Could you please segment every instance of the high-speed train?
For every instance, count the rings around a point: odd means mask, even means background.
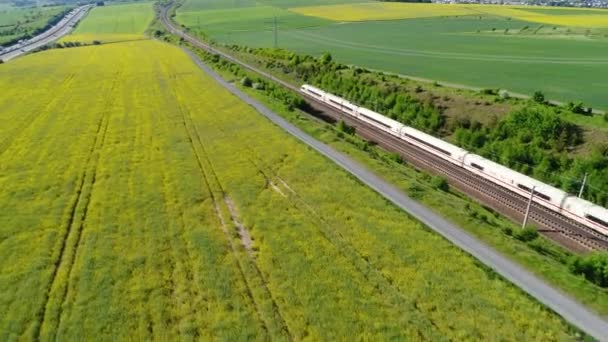
[[[299,89],[303,93],[347,114],[378,128],[447,161],[465,169],[496,184],[508,189],[525,197],[529,197],[534,189],[533,200],[544,207],[561,214],[585,225],[604,235],[608,235],[608,213],[607,209],[571,195],[559,189],[541,182],[456,146],[407,126],[366,108],[358,106],[344,99],[309,85],[304,85]]]

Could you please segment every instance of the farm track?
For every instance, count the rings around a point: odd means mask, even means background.
[[[210,194],[214,208],[222,229],[227,238],[230,249],[236,261],[241,276],[246,286],[248,296],[255,308],[256,312],[264,330],[270,335],[277,333],[285,335],[289,340],[293,340],[292,334],[271,292],[267,286],[267,281],[251,256],[247,253],[246,260],[243,260],[234,241],[226,219],[223,214],[228,212],[228,216],[232,216],[230,209],[230,204],[225,191],[215,171],[199,133],[188,110],[178,103],[183,120],[182,123],[187,134],[191,148],[197,159],[197,163]],[[264,292],[260,295],[270,300],[271,308],[266,308],[263,303],[264,299],[257,295],[256,287]],[[247,270],[253,267],[253,273]],[[251,279],[252,275],[259,279]],[[176,98],[180,98],[176,92]],[[234,219],[230,218],[234,225]]]
[[[109,118],[114,101],[114,97],[110,96],[105,110],[100,117],[92,146],[88,154],[74,200],[71,204],[66,226],[66,232],[62,239],[59,254],[55,264],[49,285],[45,294],[44,304],[39,315],[40,323],[37,328],[36,335],[37,341],[41,339],[44,332],[48,332],[49,336],[44,336],[44,339],[56,339],[56,333],[61,319],[63,306],[68,292],[74,263],[77,257],[85,222],[89,207],[91,197],[95,184],[100,153],[104,145],[109,122]],[[121,75],[116,75],[110,88],[110,92],[116,87]],[[44,328],[47,321],[52,327]],[[66,276],[58,278],[61,274]],[[66,280],[61,282],[62,278]]]
[[[432,155],[412,145],[391,136],[359,121],[354,123],[353,118],[347,117],[310,97],[306,97],[313,106],[325,113],[324,118],[340,118],[358,127],[358,133],[366,138],[377,142],[383,147],[400,154],[406,159],[419,168],[442,174],[454,185],[478,201],[491,207],[511,219],[520,220],[525,211],[527,200],[507,189],[480,178],[469,172]],[[531,209],[530,220],[539,226],[541,233],[568,248],[577,251],[602,250],[608,249],[608,238],[599,233],[560,214],[554,212],[534,203]],[[222,57],[264,77],[298,94],[302,95],[297,87],[270,74],[206,44],[191,36],[175,27],[168,17],[168,7],[161,7],[160,12],[161,20],[171,33],[178,35],[195,46]]]

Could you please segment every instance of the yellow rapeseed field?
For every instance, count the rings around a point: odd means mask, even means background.
[[[429,17],[470,15],[474,13],[467,7],[438,4],[422,4],[387,2],[370,2],[372,3],[349,4],[290,8],[290,10],[297,13],[309,16],[313,16],[336,21],[357,21],[407,19]]]
[[[0,65],[0,242],[0,340],[271,340],[348,340],[355,336],[377,340],[396,338],[408,340],[566,340],[574,333],[559,317],[483,267],[470,256],[416,222],[323,157],[287,135],[200,70],[181,49],[155,40],[45,51]]]
[[[372,3],[350,4],[291,8],[290,11],[309,16],[313,16],[336,21],[355,21],[388,20],[420,18],[450,16],[479,15],[491,15],[516,19],[524,21],[563,26],[594,27],[608,27],[608,12],[599,10],[589,15],[589,9],[585,13],[577,14],[557,15],[528,11],[529,7],[520,7],[489,5],[447,4],[426,4],[414,3],[374,2]],[[542,8],[550,11],[555,8]]]

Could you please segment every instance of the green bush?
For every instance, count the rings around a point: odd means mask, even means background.
[[[432,180],[432,186],[436,189],[446,192],[449,192],[450,189],[449,184],[445,178],[437,176],[434,176]]]
[[[546,102],[545,95],[540,91],[535,91],[532,97],[533,101],[539,103],[543,104]]]
[[[538,238],[539,234],[536,228],[531,227],[527,227],[523,229],[516,232],[515,231],[514,237],[523,242],[529,242],[534,240]]]
[[[352,135],[355,133],[355,128],[348,125],[342,120],[340,120],[337,124],[336,126],[339,131],[347,134]]]
[[[598,253],[594,253],[582,256],[576,256],[571,259],[570,269],[573,273],[583,275],[588,280],[602,287],[608,287],[608,253],[604,252],[600,252]]]
[[[241,85],[247,87],[252,87],[252,80],[248,77],[246,76],[241,79]]]

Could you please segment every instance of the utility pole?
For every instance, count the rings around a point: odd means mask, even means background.
[[[535,188],[535,186],[533,186],[531,192],[525,215],[524,220],[522,225],[522,229],[525,229],[528,221],[530,210],[534,194]]]
[[[580,189],[578,196],[578,198],[581,198],[584,190],[584,186],[585,187],[588,176],[588,173],[585,173],[581,188]]]

